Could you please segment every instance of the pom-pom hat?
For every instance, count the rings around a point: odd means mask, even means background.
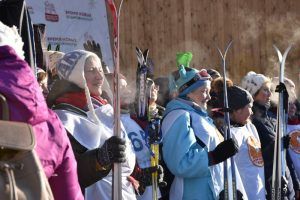
[[[255,95],[265,83],[270,82],[272,81],[267,77],[262,74],[258,74],[252,71],[249,71],[246,76],[242,79],[241,86],[241,87],[245,89],[253,96],[255,96]]]
[[[200,70],[200,71],[196,69],[188,67],[190,62],[192,58],[192,54],[189,52],[185,52],[187,53],[178,53],[176,56],[177,64],[179,65],[178,68],[179,77],[175,79],[175,83],[180,97],[184,96],[198,88],[202,86],[210,84],[211,77],[210,76],[205,69]]]

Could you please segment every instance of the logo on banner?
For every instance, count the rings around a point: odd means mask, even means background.
[[[291,138],[290,141],[290,148],[295,152],[299,154],[300,154],[300,130],[295,130],[289,133],[289,134]]]
[[[249,155],[250,159],[255,166],[261,167],[265,164],[264,163],[261,150],[261,145],[259,141],[254,137],[253,136],[249,136],[247,140],[248,150]]]
[[[59,20],[59,16],[56,12],[55,7],[53,3],[49,3],[48,1],[45,1],[45,19],[48,21],[54,22],[58,22]]]

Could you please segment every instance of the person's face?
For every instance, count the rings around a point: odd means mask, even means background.
[[[151,85],[150,92],[150,100],[154,102],[156,102],[156,101],[158,97],[159,86],[154,83]]]
[[[270,98],[272,93],[271,92],[271,83],[265,83],[259,90],[257,94],[254,97],[254,101],[258,102],[259,104],[264,105],[268,103],[270,103]]]
[[[53,77],[57,75],[57,68],[55,67],[50,71],[51,73],[50,72],[51,76],[52,77]]]
[[[92,94],[99,96],[102,94],[102,87],[103,83],[104,75],[101,65],[98,63],[94,57],[89,57],[86,61],[84,68],[84,73],[87,85],[90,92]]]
[[[209,93],[210,91],[210,86],[203,86],[198,88],[192,92],[186,95],[190,98],[190,99],[200,106],[202,109],[206,110],[207,108],[207,103],[211,98]]]
[[[289,102],[288,112],[288,116],[291,118],[295,116],[296,114],[297,108],[295,103],[293,102]]]
[[[120,79],[120,99],[121,107],[125,108],[125,107],[129,106],[129,105],[133,100],[132,101],[134,94],[133,96],[132,92],[129,87],[126,80],[121,78]]]
[[[237,123],[245,125],[243,124],[246,124],[249,120],[251,115],[253,114],[252,109],[252,103],[248,104],[242,108],[239,109],[232,112],[231,117],[233,121]]]
[[[39,85],[40,87],[44,97],[46,98],[49,93],[48,86],[47,87],[48,83],[48,80],[47,75],[44,79],[39,82]]]

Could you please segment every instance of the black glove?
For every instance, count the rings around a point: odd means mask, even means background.
[[[102,55],[101,48],[99,43],[97,43],[93,40],[91,41],[89,40],[83,44],[85,50],[95,53],[102,61]]]
[[[287,149],[289,148],[290,140],[291,139],[290,135],[285,135],[285,137],[284,135],[282,139],[284,140],[282,140],[283,144],[283,146],[286,150]]]
[[[132,174],[134,178],[138,181],[139,181],[139,186],[138,191],[139,189],[139,194],[143,194],[147,186],[151,186],[152,184],[152,173],[157,172],[157,178],[158,186],[160,187],[164,187],[168,184],[163,180],[164,178],[163,167],[160,165],[156,166],[154,166],[146,168],[143,169],[139,168],[136,170],[135,170],[134,174]]]
[[[239,148],[237,143],[235,139],[233,137],[222,142],[212,151],[208,152],[209,164],[209,166],[211,166],[219,163],[224,161],[228,158],[234,155],[238,152]]]
[[[237,200],[243,200],[243,196],[242,191],[241,193],[238,189],[237,192]],[[219,195],[219,200],[223,200],[226,199],[224,195],[224,190],[222,190]]]
[[[91,41],[89,40],[83,44],[85,50],[95,53],[100,59],[104,73],[109,73],[108,69],[109,70],[107,66],[103,60],[103,58],[101,48],[99,43],[97,43],[93,40]]]
[[[107,139],[103,145],[99,149],[97,153],[97,159],[100,165],[102,166],[106,166],[110,165],[115,162],[116,163],[121,163],[126,161],[125,153],[126,145],[126,141],[123,139],[116,136],[112,136],[111,138]]]
[[[288,111],[288,99],[289,95],[287,90],[285,84],[280,82],[279,85],[276,86],[275,92],[282,93],[283,95],[283,107],[286,112]]]

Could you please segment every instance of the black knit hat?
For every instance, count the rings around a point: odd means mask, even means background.
[[[248,104],[253,102],[253,99],[250,93],[240,87],[233,85],[235,86],[228,87],[227,90],[228,102],[229,110],[232,111],[242,108]],[[224,100],[223,93],[221,95],[221,99]]]

